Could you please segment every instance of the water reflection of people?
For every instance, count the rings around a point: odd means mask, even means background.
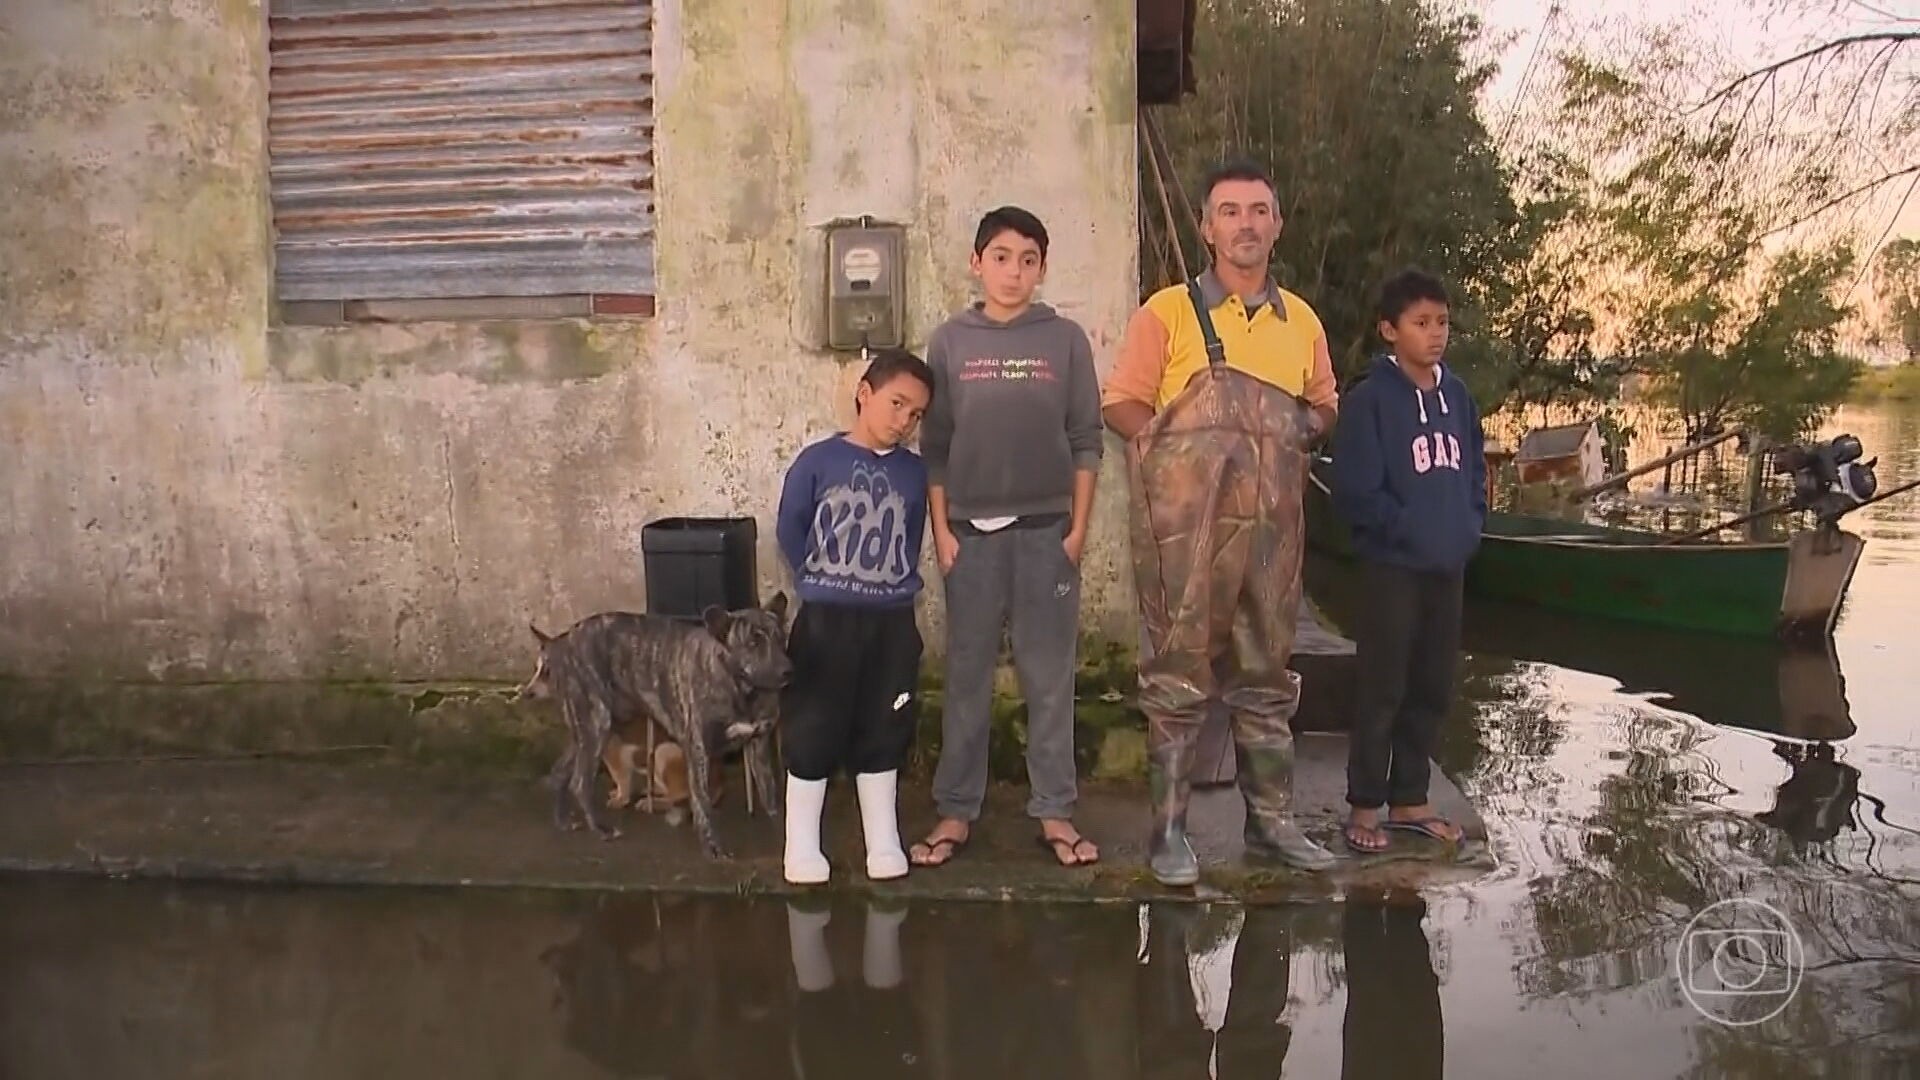
[[[1312,927],[1331,909],[1177,903],[1149,905],[1142,953],[1115,947],[1139,931],[1119,913],[929,909],[910,962],[901,945],[908,910],[880,899],[849,909],[821,896],[774,905],[728,905],[709,900],[612,897],[595,901],[573,939],[546,950],[569,1045],[615,1075],[800,1077],[985,1076],[1219,1077],[1228,1080],[1279,1078],[1293,1045],[1292,983],[1297,949],[1330,936]],[[1346,983],[1344,1077],[1441,1075],[1443,1051],[1438,985],[1417,900],[1410,904],[1352,900],[1342,906]],[[1132,1034],[1113,1021],[1131,1006],[1139,1010]]]
[[[1790,765],[1790,776],[1776,788],[1774,808],[1756,815],[1756,819],[1789,835],[1799,845],[1825,843],[1834,840],[1842,828],[1853,829],[1853,809],[1858,796],[1859,770],[1838,760],[1832,743],[1796,744],[1774,739],[1772,752]]]
[[[1144,1080],[1205,1075],[1213,1043],[1196,1007],[1190,961],[1200,917],[1199,907],[1187,904],[1165,904],[1150,906],[1138,988],[1139,1077]]]
[[[1291,978],[1295,912],[1282,908],[1250,908],[1235,932],[1213,912],[1186,903],[1151,907],[1141,981],[1140,1074],[1143,1078],[1213,1076],[1226,1080],[1279,1078],[1291,1042],[1292,1028],[1286,1014]],[[1217,1032],[1210,1032],[1195,993],[1196,978],[1210,989],[1226,989],[1225,1009]],[[1224,988],[1208,975],[1219,970],[1209,962],[1230,946],[1233,958]]]
[[[1291,1043],[1292,1029],[1284,1014],[1289,998],[1294,940],[1292,911],[1278,908],[1250,908],[1235,944],[1231,973],[1231,991],[1217,1043],[1218,1075],[1222,1080],[1259,1077],[1265,1080],[1278,1077]]]
[[[902,905],[878,902],[868,904],[863,930],[861,973],[858,980],[843,979],[836,969],[826,936],[832,913],[827,901],[790,902],[787,908],[790,954],[798,996],[792,1023],[793,1069],[799,1077],[879,1077],[919,1075],[921,1055],[914,1011],[906,990],[899,931],[908,913]]]
[[[1411,903],[1367,903],[1351,900],[1343,908],[1343,939],[1347,988],[1342,1077],[1360,1080],[1377,1077],[1410,1080],[1443,1076],[1444,1040],[1438,984],[1422,922],[1426,913],[1426,903],[1417,899]]]

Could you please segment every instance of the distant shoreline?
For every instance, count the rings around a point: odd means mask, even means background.
[[[1885,367],[1867,367],[1861,371],[1846,398],[1848,404],[1875,404],[1886,403],[1909,404],[1920,403],[1920,361]]]

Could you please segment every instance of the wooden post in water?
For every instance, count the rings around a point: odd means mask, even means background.
[[[1745,537],[1750,542],[1758,542],[1761,538],[1763,516],[1758,513],[1763,507],[1765,465],[1770,449],[1770,444],[1765,434],[1755,433],[1750,436],[1743,491],[1744,501],[1743,513],[1750,516],[1745,527]]]

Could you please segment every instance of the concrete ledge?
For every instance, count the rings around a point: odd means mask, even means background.
[[[746,819],[735,786],[721,807],[720,832],[736,858],[712,863],[699,854],[690,829],[638,811],[611,812],[626,833],[612,842],[552,829],[546,792],[534,778],[379,765],[182,761],[150,764],[0,766],[0,871],[315,884],[525,887],[731,894],[793,894],[779,874],[780,829],[764,818]],[[1105,902],[1154,898],[1227,899],[1266,903],[1342,897],[1354,889],[1401,888],[1476,878],[1493,866],[1482,821],[1436,770],[1434,802],[1470,833],[1461,849],[1399,836],[1385,855],[1347,858],[1325,875],[1240,863],[1241,803],[1232,789],[1197,792],[1190,819],[1206,872],[1201,887],[1165,891],[1144,870],[1147,795],[1139,785],[1086,784],[1076,821],[1103,849],[1103,862],[1085,870],[1060,869],[1035,841],[1037,825],[1023,817],[1021,789],[996,785],[973,843],[949,865],[878,885],[863,877],[857,814],[847,783],[835,783],[828,811],[829,853],[837,869],[832,889],[934,899]],[[1299,741],[1295,804],[1303,827],[1338,852],[1346,742],[1339,736],[1305,735]],[[902,791],[903,836],[910,841],[932,824],[930,798],[917,783]]]

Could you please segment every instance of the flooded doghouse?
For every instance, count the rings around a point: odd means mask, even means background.
[[[1606,475],[1605,447],[1597,423],[1592,420],[1573,424],[1536,428],[1526,433],[1512,459],[1519,481],[1522,485],[1559,481],[1582,487],[1599,483]]]

